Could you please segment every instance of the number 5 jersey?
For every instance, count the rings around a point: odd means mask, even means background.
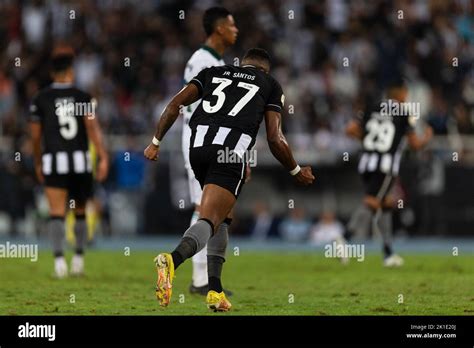
[[[70,84],[62,83],[54,83],[40,91],[35,97],[30,107],[30,122],[40,122],[42,127],[42,169],[44,175],[54,175],[92,173],[92,168],[87,133],[84,122],[84,117],[95,117],[96,102],[94,98]]]

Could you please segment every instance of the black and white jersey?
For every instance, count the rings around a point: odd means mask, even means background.
[[[259,127],[263,119],[265,111],[272,111],[281,112],[283,108],[284,98],[281,86],[272,76],[251,65],[247,65],[239,67],[231,65],[206,68],[190,81],[198,88],[202,100],[192,116],[189,124],[192,130],[190,149],[203,146],[220,145],[227,148],[240,156],[246,151],[252,148],[255,142]]]
[[[406,115],[397,115],[387,111],[387,102],[390,107],[396,106],[397,101],[391,100],[379,104],[365,112],[359,122],[363,130],[363,137],[362,141],[363,151],[358,167],[360,173],[373,172],[378,172],[389,175],[398,175],[402,152],[405,144],[404,137],[408,132],[413,131],[412,124],[414,119],[410,116]]]
[[[63,174],[72,174],[91,173],[92,169],[87,132],[84,123],[84,117],[90,117],[95,114],[96,102],[90,95],[76,88],[70,84],[55,83],[40,91],[34,98],[30,107],[30,122],[40,122],[42,127],[42,166],[44,175]]]

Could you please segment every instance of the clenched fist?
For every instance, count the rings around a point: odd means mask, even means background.
[[[312,174],[312,170],[310,166],[305,166],[307,167],[302,167],[298,174],[295,175],[295,179],[297,183],[305,186],[312,184],[315,179],[314,175]]]
[[[150,143],[144,151],[144,155],[148,160],[157,161],[159,152],[159,146],[156,146],[152,143]]]

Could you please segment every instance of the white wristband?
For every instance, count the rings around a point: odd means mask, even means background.
[[[298,164],[294,169],[290,171],[290,174],[293,176],[297,175],[301,170],[301,168]]]
[[[156,146],[159,146],[161,142],[154,136],[152,140],[152,144]]]

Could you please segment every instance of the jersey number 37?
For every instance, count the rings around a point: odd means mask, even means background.
[[[211,106],[211,102],[205,100],[202,102],[202,106],[205,112],[210,114],[215,113],[221,109],[224,104],[226,97],[225,88],[232,84],[233,81],[225,78],[213,77],[212,82],[214,84],[219,84],[214,90],[212,94],[213,95],[217,96],[217,100],[215,104]],[[237,86],[245,89],[249,91],[234,105],[234,106],[228,113],[229,116],[236,116],[242,109],[253,97],[256,94],[260,87],[255,85],[244,82],[238,82]]]

